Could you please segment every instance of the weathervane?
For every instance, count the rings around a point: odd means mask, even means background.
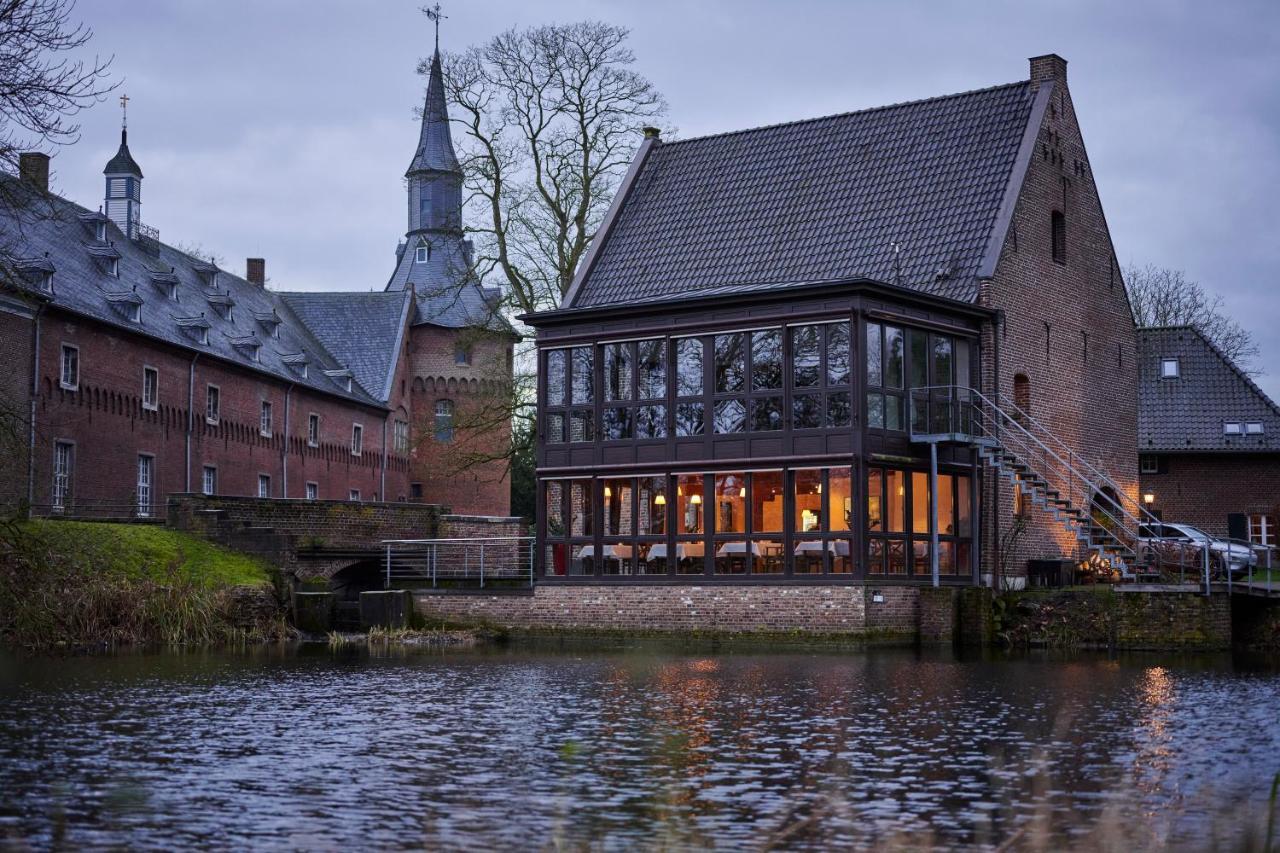
[[[122,111],[122,129],[127,130],[127,104],[130,99],[127,94],[122,94],[119,99],[119,101]]]
[[[440,5],[438,2],[432,7],[423,7],[422,11],[426,14],[429,19],[435,23],[435,49],[438,54],[439,47],[439,29],[440,21],[449,17],[442,14]]]

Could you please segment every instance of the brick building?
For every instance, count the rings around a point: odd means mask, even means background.
[[[1003,86],[812,120],[672,142],[649,131],[562,306],[525,319],[539,331],[539,557],[543,579],[557,583],[967,583],[1020,582],[1028,559],[1103,557],[1120,568],[1131,558],[1137,506],[1137,356],[1132,317],[1068,88],[1065,59],[1052,55],[1031,59],[1029,78]]]
[[[449,141],[438,55],[432,67],[420,140],[408,174],[410,207],[408,237],[397,250],[395,271],[382,292],[309,293],[269,289],[263,259],[248,259],[244,278],[165,244],[140,218],[143,176],[123,130],[119,150],[104,169],[106,194],[97,212],[49,192],[49,157],[23,154],[19,176],[0,176],[0,352],[8,369],[0,383],[0,411],[7,460],[0,475],[0,499],[7,505],[29,504],[35,512],[148,516],[160,512],[166,495],[179,492],[286,498],[368,501],[415,500],[442,504],[464,513],[505,516],[510,508],[504,462],[488,462],[459,471],[453,460],[466,455],[499,457],[509,440],[509,428],[470,429],[460,415],[502,395],[509,384],[513,335],[496,311],[496,294],[475,281],[461,227],[460,175]]]
[[[1220,350],[1190,326],[1140,329],[1140,403],[1139,438],[1141,491],[1151,499],[1150,509],[1165,521],[1190,524],[1216,536],[1229,536],[1271,546],[1277,545],[1276,524],[1280,514],[1280,408]]]

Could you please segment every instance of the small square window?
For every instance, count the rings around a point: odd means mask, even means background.
[[[1144,455],[1140,457],[1140,473],[1147,474],[1155,474],[1159,472],[1158,457],[1150,455]]]
[[[1166,358],[1161,360],[1161,378],[1167,379],[1180,377],[1180,363],[1178,358]]]
[[[361,497],[360,490],[356,489],[352,489],[349,493],[349,500],[355,502],[360,501]]]
[[[1243,433],[1242,424],[1239,422],[1224,422],[1223,431],[1225,435],[1239,435]]]
[[[415,255],[415,263],[426,263],[429,259],[429,251],[427,246],[420,246],[416,248]]]
[[[1264,433],[1264,426],[1262,422],[1247,422],[1245,425],[1245,433],[1251,435],[1259,435]]]
[[[318,499],[318,484],[315,482],[307,482],[305,485],[305,496],[307,500],[311,500],[313,501]]]

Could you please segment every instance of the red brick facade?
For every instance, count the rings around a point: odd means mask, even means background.
[[[1054,84],[995,274],[983,287],[982,303],[1003,313],[984,337],[983,385],[1015,398],[1015,377],[1025,377],[1031,415],[1137,500],[1137,434],[1138,388],[1137,341],[1132,315],[1068,87],[1065,60],[1052,55],[1032,60],[1032,83]],[[1009,575],[1023,575],[1027,559],[1075,557],[1077,542],[1061,523],[1029,505],[1021,533],[1010,533],[1014,520],[1013,497],[1008,482],[998,481],[999,499],[995,501],[989,476],[984,515],[984,573],[1002,565]],[[1054,258],[1054,212],[1062,213],[1065,239],[1060,257]]]
[[[34,476],[32,502],[38,512],[47,509],[53,501],[55,443],[66,442],[74,446],[68,512],[128,516],[136,500],[139,455],[152,456],[151,513],[161,512],[166,494],[201,490],[204,466],[215,468],[218,494],[255,496],[265,475],[271,497],[305,498],[307,483],[316,483],[318,499],[348,499],[354,489],[364,501],[407,494],[408,462],[404,455],[383,454],[384,436],[391,438],[389,413],[287,384],[279,379],[153,341],[53,309],[41,317]],[[79,367],[78,385],[73,389],[61,387],[60,364],[63,345],[77,347]],[[155,368],[158,380],[156,407],[143,407],[143,368]],[[210,385],[218,388],[219,416],[215,424],[206,417]],[[308,443],[308,420],[311,413],[319,415],[319,441]],[[262,402],[271,403],[270,435],[261,432]],[[352,453],[353,424],[362,425],[362,452]],[[23,338],[5,332],[5,345]],[[193,410],[188,431],[189,396]]]
[[[410,394],[415,440],[412,452],[411,482],[419,485],[422,494],[458,513],[505,517],[510,512],[510,481],[507,468],[511,434],[509,396],[513,343],[509,336],[423,325],[412,328],[407,369],[412,378]],[[443,400],[453,405],[452,434],[437,428],[437,404]]]
[[[1280,453],[1189,454],[1166,454],[1149,457],[1156,465],[1158,473],[1141,473],[1141,491],[1154,497],[1150,508],[1167,522],[1191,524],[1213,535],[1226,536],[1230,533],[1228,519],[1232,514],[1269,516],[1280,520]]]

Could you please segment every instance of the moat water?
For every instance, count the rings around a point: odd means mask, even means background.
[[[69,658],[0,658],[0,847],[302,849],[743,849],[977,848],[1052,849],[1221,849],[1261,842],[1271,782],[1280,767],[1280,663],[1219,656],[994,656],[936,651],[722,647],[640,643],[522,645],[484,650],[333,652],[324,646]]]

